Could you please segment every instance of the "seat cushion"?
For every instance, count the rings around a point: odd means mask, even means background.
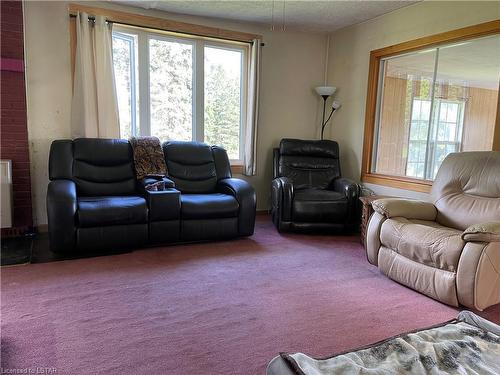
[[[401,217],[397,217],[386,220],[382,225],[380,236],[381,244],[403,256],[416,262],[440,269],[455,272],[457,268],[459,259],[465,243],[461,238],[462,231],[451,228],[445,227],[433,221],[411,220]]]
[[[334,191],[318,189],[301,189],[295,191],[292,207],[292,215],[294,221],[303,222],[317,222],[340,223],[346,220],[348,205],[348,201],[345,195]]]
[[[128,196],[114,197],[106,196],[104,197],[82,197],[78,199],[78,218],[80,227],[91,227],[113,225],[148,223],[148,210],[146,202],[144,198],[136,196]]]
[[[181,217],[185,219],[198,219],[221,218],[235,217],[238,215],[239,205],[236,199],[230,195],[218,193],[211,194],[181,194]]]

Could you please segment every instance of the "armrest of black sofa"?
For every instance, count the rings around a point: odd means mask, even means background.
[[[172,188],[170,188],[160,191],[149,191],[144,189],[142,193],[145,198],[146,199],[149,211],[149,221],[151,222],[155,221],[178,220],[180,217],[181,204],[180,197],[180,191]]]
[[[75,246],[76,238],[76,233],[75,218],[77,210],[77,197],[76,186],[74,182],[70,180],[60,179],[62,180],[54,180],[49,183],[47,193],[47,206],[48,226],[50,243],[50,247],[53,252],[63,252],[73,250]]]
[[[181,205],[180,200],[180,191],[176,190],[174,181],[173,181],[167,177],[146,177],[137,181],[138,189],[143,197],[146,199],[149,211],[149,222],[157,221],[178,220],[180,216]],[[159,181],[163,181],[165,184],[165,189],[156,191],[146,189],[147,185],[152,184]]]
[[[272,180],[271,190],[272,206],[273,211],[277,209],[277,212],[280,216],[280,220],[288,221],[292,221],[292,206],[294,194],[294,190],[293,185],[290,180],[286,177],[278,177]]]
[[[216,190],[225,194],[231,195],[235,197],[239,204],[238,229],[239,234],[243,236],[251,236],[254,232],[256,209],[256,196],[254,188],[247,182],[241,179],[233,178],[226,178],[218,181]]]
[[[332,186],[333,190],[343,194],[351,201],[355,200],[359,197],[359,193],[360,189],[358,184],[351,180],[346,178],[338,178],[333,181]]]

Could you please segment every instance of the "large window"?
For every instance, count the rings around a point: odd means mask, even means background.
[[[149,32],[142,29],[122,27],[115,27],[113,33],[113,54],[116,84],[119,107],[121,137],[127,138],[133,135],[153,135],[163,140],[196,140],[225,147],[231,160],[236,161],[242,160],[243,150],[242,134],[244,128],[248,46],[244,43],[232,42],[216,42],[206,38],[195,38]]]
[[[500,75],[500,34],[484,35],[437,43],[440,36],[429,37],[426,41],[418,40],[372,52],[370,80],[367,108],[366,135],[362,175],[364,181],[424,191],[428,190],[442,162],[448,154],[455,152],[491,150],[500,147],[497,139],[500,133],[500,125],[496,124]],[[482,28],[471,29],[472,34]],[[443,38],[451,38],[448,32]],[[420,50],[414,45],[421,45]]]

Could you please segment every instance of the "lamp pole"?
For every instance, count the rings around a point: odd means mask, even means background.
[[[326,109],[326,105],[327,99],[335,93],[336,89],[336,87],[332,86],[317,86],[319,87],[315,87],[315,89],[316,93],[322,97],[324,102],[323,105],[323,112],[321,126],[322,127],[321,132],[321,138],[323,141],[323,133],[326,121],[327,123],[329,119],[329,117],[325,122]]]
[[[326,124],[325,123],[326,103],[327,99],[328,99],[329,95],[321,95],[324,101],[323,110],[322,120],[321,127],[321,140],[325,139],[323,137],[324,129]]]
[[[324,129],[330,120],[333,114],[337,109],[341,107],[341,103],[337,101],[334,100],[332,103],[332,108],[330,113],[327,119],[325,120],[324,121],[325,111],[325,107],[324,105],[323,116],[323,121],[321,131],[321,140],[323,140],[323,137]],[[326,99],[325,102],[326,104]]]

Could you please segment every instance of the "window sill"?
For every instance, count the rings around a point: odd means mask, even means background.
[[[243,172],[244,167],[242,163],[238,162],[230,162],[231,170],[232,174],[236,174],[240,175],[244,173]]]
[[[412,178],[395,176],[386,175],[371,173],[366,173],[368,174],[363,174],[361,180],[363,182],[386,186],[425,193],[429,193],[431,190],[433,182],[428,180],[421,180]]]

